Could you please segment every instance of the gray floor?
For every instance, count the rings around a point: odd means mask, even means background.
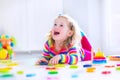
[[[41,52],[16,52],[13,58],[13,60],[16,60],[29,58],[40,58],[41,56]]]
[[[22,64],[27,66],[28,64],[30,66],[35,64],[37,60],[41,57],[41,53],[39,52],[16,52],[16,54],[14,55],[12,60],[18,62],[20,63],[18,64]]]

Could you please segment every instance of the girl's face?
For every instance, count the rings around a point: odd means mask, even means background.
[[[52,29],[52,38],[56,41],[61,41],[59,42],[65,41],[68,37],[72,36],[73,32],[74,31],[71,31],[69,27],[69,23],[66,18],[60,17],[56,19],[54,23],[54,25]]]

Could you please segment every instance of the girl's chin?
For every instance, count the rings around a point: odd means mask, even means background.
[[[53,38],[55,41],[60,40],[60,37],[55,37]]]

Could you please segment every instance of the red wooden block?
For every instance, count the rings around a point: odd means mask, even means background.
[[[102,74],[110,74],[112,72],[108,71],[103,71]]]

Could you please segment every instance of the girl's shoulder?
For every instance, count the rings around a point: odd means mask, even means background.
[[[68,46],[69,49],[73,48],[77,48],[79,47],[75,44],[69,44],[69,48]]]
[[[44,43],[50,47],[52,44],[53,46],[52,40],[48,40]]]

